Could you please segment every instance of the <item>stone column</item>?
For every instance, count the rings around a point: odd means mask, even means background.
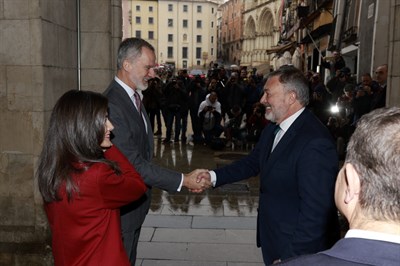
[[[49,229],[42,205],[42,200],[37,188],[34,175],[51,111],[58,97],[68,90],[77,88],[77,0],[0,0],[0,155],[0,265],[52,265]],[[81,54],[82,69],[81,76],[83,89],[102,91],[106,88],[114,73],[116,51],[122,34],[121,22],[121,0],[102,1],[96,0],[80,0],[81,4],[82,49]]]
[[[391,0],[390,5],[390,18],[389,25],[390,23],[389,32],[389,45],[388,68],[388,87],[389,89],[387,93],[386,106],[400,106],[400,69],[398,65],[400,58],[400,27],[397,26],[400,24],[400,1]]]

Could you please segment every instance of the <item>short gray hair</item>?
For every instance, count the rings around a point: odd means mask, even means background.
[[[123,61],[129,58],[134,59],[138,57],[142,54],[142,47],[146,47],[154,52],[155,50],[153,46],[151,44],[144,40],[139,38],[128,38],[124,40],[123,40],[119,46],[118,50],[117,61],[117,68],[118,70],[122,68]]]
[[[309,87],[308,82],[303,72],[293,66],[286,65],[281,67],[277,70],[272,72],[268,75],[268,79],[274,76],[279,76],[279,81],[283,86],[286,91],[291,91],[295,93],[299,102],[303,106],[307,106],[309,102]]]
[[[358,122],[357,127],[350,140],[347,148],[346,163],[350,163],[353,165],[360,177],[361,189],[359,197],[361,207],[367,216],[375,220],[400,222],[400,107],[392,107],[377,109],[363,116]]]

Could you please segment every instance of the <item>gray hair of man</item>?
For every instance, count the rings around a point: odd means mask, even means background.
[[[117,62],[117,68],[119,71],[122,67],[124,60],[128,59],[133,60],[139,57],[142,53],[142,48],[145,47],[155,52],[154,48],[151,44],[144,40],[139,38],[128,38],[123,40],[120,44],[118,49]]]
[[[359,176],[361,185],[359,198],[361,207],[365,216],[378,221],[391,221],[400,222],[400,107],[392,107],[377,109],[363,116],[358,122],[357,127],[348,144],[345,162],[353,165]]]
[[[288,65],[284,65],[277,70],[272,72],[268,75],[268,79],[274,76],[279,76],[279,81],[283,86],[284,89],[288,92],[295,92],[297,99],[302,106],[308,105],[309,101],[309,87],[308,82],[303,72],[295,67]]]

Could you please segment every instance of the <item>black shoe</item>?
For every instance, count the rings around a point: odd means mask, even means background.
[[[163,135],[162,134],[162,132],[158,130],[153,134],[157,136]]]
[[[187,138],[186,137],[182,137],[181,140],[181,142],[186,142],[187,140]]]

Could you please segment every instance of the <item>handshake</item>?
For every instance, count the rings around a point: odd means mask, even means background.
[[[200,193],[209,188],[212,186],[211,179],[211,177],[207,169],[197,169],[187,174],[184,174],[183,185],[184,187],[188,188],[189,191],[196,193]]]

